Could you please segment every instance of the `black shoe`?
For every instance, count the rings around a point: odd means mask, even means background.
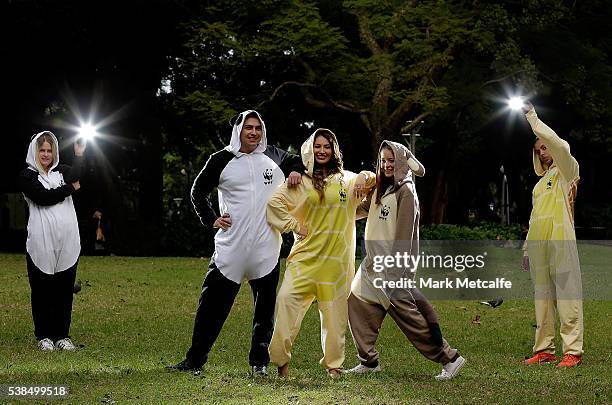
[[[260,376],[266,376],[268,375],[267,368],[266,366],[252,366],[251,369],[251,375],[255,377]]]
[[[187,359],[184,360],[174,365],[166,366],[165,369],[169,371],[173,371],[192,372],[194,376],[195,375],[199,375],[202,371],[202,367],[196,367],[192,365]]]

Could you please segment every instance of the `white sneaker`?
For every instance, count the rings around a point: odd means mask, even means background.
[[[55,344],[55,348],[61,350],[72,351],[76,349],[75,345],[74,345],[70,339],[70,338],[59,339]]]
[[[466,361],[461,355],[455,361],[447,363],[448,364],[443,365],[443,368],[440,374],[434,377],[436,380],[441,381],[449,380],[457,376],[459,372],[464,365]]]
[[[359,374],[374,373],[380,372],[381,370],[380,364],[379,364],[375,367],[368,367],[362,364],[360,364],[350,369],[345,371],[345,373]]]
[[[54,345],[51,339],[47,338],[46,338],[39,340],[37,346],[40,350],[45,351],[53,351],[54,349]]]
[[[268,375],[267,366],[263,365],[265,366],[251,366],[251,376],[256,377],[261,377],[266,376]]]

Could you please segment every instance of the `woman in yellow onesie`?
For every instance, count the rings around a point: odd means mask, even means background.
[[[557,367],[562,368],[577,366],[582,362],[583,346],[583,321],[581,275],[574,226],[574,205],[579,177],[579,164],[571,154],[569,144],[539,119],[532,105],[528,102],[523,108],[528,122],[537,138],[533,149],[533,163],[536,174],[541,177],[533,190],[533,206],[529,223],[524,263],[525,268],[530,268],[535,291],[535,312],[537,325],[532,357],[523,362],[527,365],[548,363],[556,361],[554,339],[555,335],[556,311],[560,319],[560,333],[563,345],[563,358]]]
[[[339,377],[344,359],[345,335],[348,316],[347,301],[354,273],[355,249],[355,225],[356,209],[363,197],[375,184],[375,174],[370,172],[362,172],[358,175],[343,169],[342,157],[336,137],[332,131],[323,128],[317,130],[302,144],[301,153],[306,172],[302,176],[302,183],[292,189],[282,184],[268,203],[267,218],[270,225],[282,232],[294,232],[295,241],[288,257],[284,278],[277,297],[275,326],[269,348],[271,361],[279,367],[279,376],[287,377],[292,346],[304,316],[313,301],[317,300],[321,322],[321,342],[324,355],[320,362],[332,378]]]

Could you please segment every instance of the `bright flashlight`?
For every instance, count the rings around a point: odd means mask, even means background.
[[[78,130],[78,136],[82,139],[86,140],[87,141],[91,140],[97,136],[97,132],[96,127],[90,124],[82,124],[80,128]]]
[[[522,108],[524,104],[524,100],[520,97],[511,97],[507,102],[509,108],[513,110],[518,111]]]

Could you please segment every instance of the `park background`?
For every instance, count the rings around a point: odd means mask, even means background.
[[[407,1],[193,1],[179,0],[83,2],[22,0],[5,3],[3,47],[3,139],[6,150],[0,162],[0,245],[2,250],[24,251],[25,209],[14,180],[24,165],[26,150],[32,133],[51,129],[67,147],[81,122],[95,124],[102,135],[86,151],[87,172],[74,199],[83,235],[85,252],[90,252],[94,233],[91,216],[95,210],[102,210],[108,251],[122,255],[211,255],[211,235],[203,231],[192,209],[189,196],[190,185],[210,154],[229,143],[231,118],[244,109],[256,108],[264,115],[270,143],[295,152],[315,127],[329,127],[337,133],[347,169],[373,169],[381,139],[406,140],[401,134],[421,134],[415,139],[417,157],[426,165],[427,175],[418,181],[425,238],[431,225],[450,224],[486,228],[503,222],[515,225],[510,235],[496,229],[466,237],[487,239],[490,234],[517,239],[523,235],[531,207],[531,190],[537,179],[531,165],[532,132],[523,118],[506,110],[505,100],[512,95],[529,95],[542,120],[568,141],[580,165],[581,179],[576,206],[576,225],[579,239],[610,239],[612,226],[612,195],[608,163],[612,147],[612,82],[610,8],[607,1]],[[432,234],[432,238],[465,237],[453,228]],[[509,205],[502,198],[504,173],[508,183]],[[61,160],[69,164],[73,152],[64,148]]]
[[[250,380],[246,362],[251,311],[250,296],[244,288],[212,355],[203,379],[161,372],[163,366],[177,361],[188,344],[199,288],[212,248],[212,235],[202,228],[189,202],[190,185],[210,154],[229,143],[231,118],[244,109],[256,108],[265,118],[270,143],[295,152],[315,127],[329,127],[337,134],[348,170],[373,169],[380,140],[414,141],[417,156],[428,169],[425,177],[417,180],[422,214],[422,237],[429,239],[521,239],[531,210],[531,189],[537,180],[530,161],[534,136],[523,118],[506,110],[505,100],[517,94],[529,95],[541,119],[567,140],[580,165],[581,179],[576,206],[577,235],[581,239],[612,239],[612,197],[608,164],[612,149],[612,36],[610,3],[604,0],[422,1],[369,0],[321,1],[265,0],[259,2],[174,0],[85,2],[73,0],[9,0],[3,4],[3,143],[6,149],[0,162],[0,251],[15,252],[0,255],[1,360],[0,383],[66,383],[72,387],[71,402],[219,402],[350,403],[607,402],[610,397],[610,360],[609,325],[610,301],[585,301],[588,356],[582,369],[562,371],[519,368],[518,363],[530,350],[533,337],[533,302],[528,299],[511,301],[494,310],[472,301],[435,301],[447,336],[470,361],[461,378],[442,386],[431,379],[439,367],[419,357],[392,324],[385,323],[380,343],[386,373],[371,378],[328,381],[317,363],[320,354],[316,310],[309,311],[296,346],[295,377],[288,382]],[[79,125],[91,122],[101,134],[86,150],[86,172],[75,198],[85,253],[78,272],[84,289],[76,298],[73,331],[79,351],[42,357],[34,346],[23,255],[25,243],[25,204],[15,184],[32,133],[50,129],[60,138],[62,162],[71,163],[70,144]],[[91,218],[95,209],[103,212],[107,257],[93,257],[96,222]],[[593,245],[585,252],[601,270],[609,262],[609,247]],[[356,359],[353,347],[347,342],[347,367]],[[507,208],[502,195],[505,174],[510,198]]]

